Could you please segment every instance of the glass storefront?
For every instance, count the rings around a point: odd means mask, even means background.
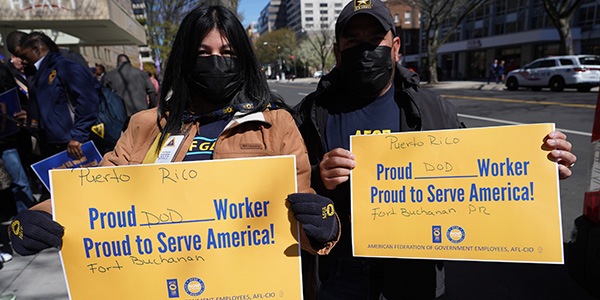
[[[467,57],[467,61],[468,67],[467,71],[466,78],[470,80],[481,79],[487,79],[486,72],[486,53],[485,49],[480,51],[474,51],[468,52]]]

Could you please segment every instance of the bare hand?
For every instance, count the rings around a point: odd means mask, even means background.
[[[577,159],[577,158],[571,151],[572,147],[571,143],[567,141],[567,138],[565,134],[559,131],[553,131],[544,138],[544,142],[543,149],[550,151],[548,155],[548,159],[554,162],[558,162],[559,172],[559,179],[565,179],[571,176],[572,174],[571,168],[573,167]]]
[[[19,121],[20,123],[17,124],[17,126],[21,126],[25,125],[27,118],[27,112],[23,110],[20,111],[13,114],[13,117]]]
[[[325,187],[329,190],[333,190],[336,186],[349,180],[350,172],[355,166],[354,156],[350,151],[340,148],[336,148],[324,155],[319,167],[321,179]]]
[[[75,158],[76,159],[80,159],[83,155],[81,147],[82,144],[79,142],[74,140],[70,140],[67,146],[67,151],[71,157]]]

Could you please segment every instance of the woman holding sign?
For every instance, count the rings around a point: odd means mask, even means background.
[[[301,236],[303,249],[314,254],[327,254],[339,237],[339,221],[333,212],[331,200],[314,194],[310,186],[310,166],[303,141],[291,115],[284,109],[285,105],[280,98],[270,92],[251,44],[242,25],[233,13],[223,7],[200,5],[185,17],[176,36],[165,73],[161,97],[157,108],[146,110],[133,115],[129,125],[112,152],[107,153],[101,162],[101,166],[111,166],[150,163],[159,163],[216,159],[284,155],[296,155],[298,193],[289,195],[290,207],[303,227]],[[12,244],[16,251],[23,255],[33,254],[50,247],[61,247],[63,228],[50,218],[50,203],[47,201],[35,208],[19,215],[12,227]]]

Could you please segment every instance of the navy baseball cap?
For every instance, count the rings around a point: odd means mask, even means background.
[[[396,34],[394,23],[391,13],[384,3],[379,0],[353,0],[346,5],[338,17],[335,28],[335,36],[338,41],[348,22],[355,16],[361,14],[368,14],[376,18],[380,23],[385,31],[391,30],[394,37]]]

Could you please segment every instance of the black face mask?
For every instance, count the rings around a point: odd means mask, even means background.
[[[391,48],[386,46],[376,46],[366,43],[364,43],[355,47],[347,49],[341,52],[341,60],[340,71],[344,86],[349,94],[356,95],[363,98],[374,97],[380,93],[390,81],[393,71],[393,63],[391,57]]]
[[[237,93],[243,82],[242,74],[239,72],[236,59],[214,55],[205,57],[198,57],[196,61],[196,65],[190,77],[190,86],[194,94],[211,103],[216,104],[226,104],[230,102]]]

